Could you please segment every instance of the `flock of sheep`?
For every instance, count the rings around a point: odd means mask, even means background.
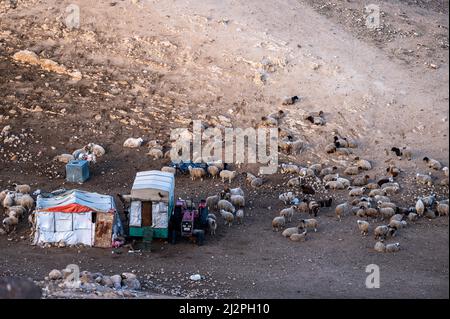
[[[15,185],[15,191],[4,190],[0,192],[0,203],[4,209],[4,214],[7,216],[2,221],[3,228],[0,228],[0,234],[9,233],[16,230],[16,228],[20,221],[24,217],[26,213],[30,213],[34,206],[34,199],[30,195],[31,189],[29,185]],[[33,217],[29,217],[30,219]]]

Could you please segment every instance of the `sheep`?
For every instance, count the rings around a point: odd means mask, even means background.
[[[406,221],[402,221],[394,220],[391,219],[390,224],[389,222],[389,227],[398,229],[405,228],[407,226],[407,222]]]
[[[337,205],[335,209],[335,214],[339,221],[341,221],[342,217],[350,212],[350,205],[349,207],[348,203],[343,203],[338,205]]]
[[[293,234],[289,237],[291,241],[299,242],[303,242],[306,241],[307,232],[306,228],[303,232],[299,233],[295,233]]]
[[[359,187],[357,188],[350,188],[349,196],[353,197],[354,196],[360,196],[364,195],[364,194],[366,190],[366,188],[364,187]]]
[[[378,209],[374,208],[365,208],[365,216],[366,218],[370,218],[375,219],[379,217],[380,213],[380,211]]]
[[[251,181],[250,186],[254,188],[258,188],[262,186],[264,183],[264,182],[263,178],[256,178]]]
[[[194,180],[198,178],[200,178],[201,181],[203,181],[203,179],[206,174],[205,170],[202,168],[194,168],[191,166],[189,166],[188,169],[192,180]]]
[[[229,193],[232,195],[236,195],[245,196],[244,193],[244,191],[239,187],[235,188],[233,188],[229,189]]]
[[[290,222],[292,221],[292,218],[296,210],[296,206],[291,206],[290,208],[286,208],[280,211],[280,216],[286,217],[284,218]]]
[[[400,174],[401,170],[395,166],[394,165],[390,165],[386,170],[386,171],[389,175],[393,177],[397,177]]]
[[[347,167],[344,171],[344,174],[349,175],[358,175],[359,173],[359,167],[355,166],[349,166],[351,167]]]
[[[346,179],[347,178],[338,177],[336,180],[336,182],[341,183],[345,186],[344,187],[348,188],[351,184],[350,180]]]
[[[368,184],[368,181],[370,177],[367,175],[366,175],[359,177],[355,177],[352,182],[352,185],[355,186],[364,186]]]
[[[372,189],[369,193],[369,197],[381,196],[385,196],[386,194],[384,190],[380,189]]]
[[[91,152],[92,153],[97,157],[102,157],[106,152],[104,148],[100,145],[93,143],[89,143],[88,146]]]
[[[14,193],[10,192],[8,192],[5,196],[3,201],[2,204],[4,208],[8,208],[9,207],[14,206],[15,201],[15,197]]]
[[[231,227],[234,220],[234,216],[233,213],[224,210],[220,210],[220,213],[223,218],[224,218],[225,224],[225,225],[229,225],[227,226]]]
[[[336,155],[345,156],[351,155],[353,152],[353,150],[349,148],[337,148],[335,152]]]
[[[432,195],[424,197],[421,198],[422,202],[424,203],[425,207],[433,207],[436,202],[436,195]]]
[[[206,198],[206,205],[208,208],[208,209],[212,211],[217,209],[218,207],[218,203],[220,199],[220,196],[218,195],[214,195]]]
[[[436,217],[436,213],[432,210],[426,209],[424,216],[429,219],[435,219]]]
[[[337,167],[335,166],[331,167],[327,167],[322,169],[319,174],[321,176],[325,176],[331,174],[333,174],[337,169]]]
[[[318,113],[316,112],[314,112],[305,117],[305,120],[307,120],[313,124],[316,125],[320,126],[325,125],[325,121],[323,117],[323,111],[319,111]]]
[[[326,145],[325,148],[325,152],[329,154],[334,153],[336,152],[337,148],[335,144],[333,143]]]
[[[171,174],[176,175],[176,168],[174,167],[169,166],[165,166],[161,168],[161,171],[164,172],[173,173]]]
[[[308,205],[309,207],[309,213],[312,217],[312,215],[316,218],[320,210],[320,204],[318,202],[314,201],[310,201]]]
[[[429,175],[428,175],[417,173],[415,179],[418,184],[422,184],[430,186],[432,186],[433,182],[432,177]]]
[[[214,179],[215,179],[217,175],[218,177],[218,175],[220,171],[220,170],[217,166],[211,165],[207,167],[207,171],[210,176]]]
[[[386,246],[383,242],[379,241],[375,243],[374,250],[378,252],[385,252],[386,250]]]
[[[7,211],[6,210],[6,215],[11,216],[11,214],[12,214],[20,220],[26,212],[26,209],[23,207],[19,205],[17,206],[13,206],[9,207]]]
[[[448,179],[449,175],[449,168],[448,167],[444,167],[443,169],[442,167],[442,172],[443,170],[444,174]]]
[[[387,244],[385,250],[388,253],[398,252],[400,249],[400,243],[393,243],[391,244]]]
[[[296,178],[292,178],[287,182],[287,186],[289,187],[293,187],[298,186],[300,185],[302,180],[301,177],[294,177]]]
[[[402,214],[397,214],[393,215],[390,219],[390,221],[396,220],[397,221],[402,221],[404,219],[404,215]]]
[[[425,206],[422,200],[420,199],[418,199],[415,206],[416,212],[421,218],[424,215],[425,211]]]
[[[138,148],[142,145],[143,141],[143,139],[141,138],[129,138],[123,142],[123,147],[128,148]]]
[[[377,180],[377,184],[381,187],[383,184],[391,182],[395,182],[394,181],[393,177],[382,177]]]
[[[396,228],[395,227],[391,227],[387,225],[383,225],[376,227],[374,231],[375,239],[376,240],[378,240],[380,238],[385,239],[389,236],[394,237],[396,232]]]
[[[3,202],[6,196],[9,191],[7,190],[3,190],[5,191],[1,191],[0,194],[0,203],[4,203]]]
[[[357,222],[358,228],[361,233],[362,236],[367,236],[369,232],[369,223],[366,221],[361,220],[357,220]]]
[[[282,236],[286,238],[288,238],[292,235],[294,234],[298,234],[299,232],[299,228],[297,227],[289,227],[291,228],[287,228],[282,232]]]
[[[299,166],[291,164],[281,164],[281,173],[284,174],[297,174],[301,171],[300,170]]]
[[[382,218],[382,220],[389,219],[393,216],[395,215],[395,210],[389,207],[388,207],[386,208],[381,208],[380,207],[379,212]]]
[[[358,169],[363,170],[370,170],[372,169],[372,165],[371,164],[368,160],[362,159],[357,158],[356,161],[357,159],[356,163],[355,163],[358,168]]]
[[[16,230],[16,228],[18,224],[18,218],[17,218],[13,216],[9,216],[9,217],[4,218],[2,222],[3,226],[7,233],[9,233]]]
[[[149,151],[146,155],[153,158],[153,160],[163,159],[162,158],[164,157],[164,153],[160,149],[156,148],[153,148],[149,150]]]
[[[256,176],[248,172],[246,174],[246,182],[247,184],[251,184],[252,181],[257,178]]]
[[[440,217],[441,216],[448,216],[449,214],[449,206],[448,204],[438,203],[436,210]]]
[[[236,171],[222,170],[219,174],[219,175],[222,180],[222,182],[225,182],[225,179],[229,179],[228,180],[230,184],[232,181],[236,176]]]
[[[345,138],[341,138],[337,136],[335,136],[333,137],[334,141],[334,145],[338,148],[345,148],[349,147],[349,143]]]
[[[381,202],[381,201],[376,204],[378,204],[378,208],[393,208],[391,209],[395,210],[397,209],[397,205],[395,203],[387,202]]]
[[[233,213],[236,211],[235,208],[229,201],[221,199],[217,204],[218,209],[221,211],[223,210],[226,211]]]
[[[408,220],[412,222],[415,221],[417,221],[419,216],[418,214],[414,213],[409,213],[408,216]]]
[[[423,161],[426,162],[428,167],[433,169],[436,170],[441,170],[442,168],[442,164],[438,161],[434,159],[426,157],[425,158],[424,156]]]
[[[341,190],[345,189],[345,185],[340,182],[336,181],[330,181],[325,184],[325,189],[337,190]]]
[[[270,116],[264,116],[262,117],[261,118],[261,123],[258,125],[261,127],[273,127],[278,125],[278,120]]]
[[[374,195],[374,199],[377,203],[380,202],[390,202],[390,198],[388,196],[376,195],[375,197]]]
[[[327,182],[337,180],[335,179],[339,178],[339,174],[337,173],[335,174],[329,174],[324,176],[322,180],[325,184]]]
[[[244,217],[244,211],[243,209],[239,209],[236,213],[236,218],[239,224],[242,224]]]
[[[297,205],[297,209],[299,213],[309,213],[309,203],[307,202],[301,202],[301,203]]]
[[[231,202],[233,206],[238,207],[238,208],[245,207],[245,198],[243,196],[239,195],[231,195],[230,198],[230,202]]]
[[[321,163],[316,163],[318,164],[313,164],[308,167],[308,170],[310,170],[314,172],[313,176],[314,175],[315,175],[319,173],[322,169],[323,167]]]
[[[216,233],[217,226],[217,222],[215,218],[209,218],[208,216],[207,220],[208,224],[208,227],[210,231],[210,235],[215,235]]]
[[[312,218],[313,219],[304,219],[300,220],[299,228],[300,227],[306,229],[310,228],[314,229],[314,232],[317,232],[318,226],[318,222],[317,220]]]
[[[296,103],[300,98],[297,96],[294,96],[290,97],[285,97],[282,102],[282,105],[291,105]],[[284,113],[281,109],[279,112],[283,112]]]
[[[390,195],[394,195],[392,194],[398,193],[399,189],[399,187],[393,186],[385,186],[387,187],[383,187],[382,190],[386,193],[384,194]]]
[[[379,189],[380,187],[381,186],[376,183],[368,183],[366,186],[367,189],[372,190]]]
[[[272,225],[273,231],[277,231],[277,232],[282,229],[283,229],[286,223],[286,221],[285,217],[281,216],[276,216],[272,221]]]
[[[61,162],[62,163],[67,164],[71,161],[75,160],[75,157],[71,154],[60,154],[62,155],[58,155],[53,158],[53,161],[57,162]]]
[[[291,203],[291,202],[294,198],[294,194],[291,192],[286,192],[288,193],[283,193],[279,195],[279,200],[283,202],[287,205],[287,204]]]

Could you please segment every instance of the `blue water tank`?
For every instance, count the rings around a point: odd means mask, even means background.
[[[88,161],[82,160],[74,160],[69,162],[66,166],[66,180],[69,182],[78,183],[82,183],[89,179],[90,176],[89,171],[89,165]]]

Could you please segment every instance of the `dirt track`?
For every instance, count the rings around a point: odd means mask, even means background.
[[[289,114],[283,125],[305,141],[305,150],[295,158],[281,158],[301,164],[330,160],[323,150],[335,131],[359,141],[355,155],[370,159],[375,165],[370,177],[383,176],[387,163],[395,163],[405,171],[398,180],[403,190],[397,201],[403,205],[412,205],[418,195],[437,193],[439,199],[448,198],[448,187],[424,188],[412,182],[414,174],[429,171],[421,160],[423,156],[434,157],[448,167],[448,1],[419,1],[420,5],[411,5],[406,1],[381,2],[383,29],[375,34],[366,30],[360,19],[365,5],[361,2],[292,1],[144,1],[140,3],[78,0],[81,11],[81,29],[67,30],[63,23],[67,1],[19,1],[17,9],[10,9],[7,1],[0,2],[0,128],[10,124],[15,134],[28,134],[20,137],[21,144],[0,145],[0,191],[15,182],[32,184],[33,188],[49,190],[73,186],[64,182],[64,166],[51,161],[55,155],[71,152],[90,142],[102,144],[108,152],[92,170],[93,177],[82,189],[112,194],[127,192],[137,170],[158,169],[168,161],[154,161],[145,156],[145,148],[124,151],[121,143],[131,135],[167,141],[171,127],[188,127],[192,118],[212,123],[217,115],[227,116],[236,127],[256,125],[260,117],[281,108],[280,101],[284,95],[300,95],[302,101],[282,108]],[[289,177],[276,174],[258,191],[245,187],[253,213],[242,226],[219,227],[217,238],[208,238],[206,246],[198,247],[185,243],[174,246],[159,242],[154,252],[143,256],[98,249],[40,249],[19,238],[27,235],[26,222],[21,223],[18,234],[0,238],[0,275],[14,274],[40,279],[52,269],[75,263],[88,270],[114,273],[134,269],[144,278],[149,274],[148,289],[160,293],[170,293],[175,285],[182,285],[183,293],[201,297],[288,298],[448,298],[448,218],[424,219],[401,231],[395,241],[401,242],[402,250],[395,254],[380,254],[373,251],[374,237],[361,239],[355,224],[356,217],[348,216],[340,223],[335,220],[333,210],[323,210],[319,216],[320,228],[306,243],[292,243],[271,230],[270,221],[283,206],[276,197],[287,189],[283,184]],[[21,49],[30,49],[40,55],[82,72],[83,79],[78,81],[15,62],[10,57]],[[204,197],[222,189],[222,182],[209,180],[192,184],[187,176],[176,177],[177,196]],[[373,263],[381,267],[381,289],[365,289],[365,266]],[[414,161],[400,161],[384,151],[393,146],[407,146],[414,150]],[[327,125],[317,128],[302,121],[303,113],[324,110]],[[201,284],[178,280],[198,271],[209,279]],[[334,193],[335,202],[344,201],[347,191]],[[244,176],[239,176],[232,186],[244,185]],[[437,181],[443,177],[442,172],[432,172]],[[240,171],[256,171],[256,167],[243,167]]]

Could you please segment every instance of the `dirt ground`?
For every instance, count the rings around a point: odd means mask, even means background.
[[[366,29],[364,17],[365,1],[224,0],[58,1],[19,0],[13,9],[8,1],[0,1],[0,129],[9,124],[17,140],[0,145],[0,190],[12,188],[12,183],[28,183],[34,188],[49,191],[63,187],[80,189],[108,194],[128,193],[137,171],[162,168],[169,160],[153,160],[145,155],[147,148],[124,149],[121,144],[129,136],[163,140],[168,150],[170,129],[188,126],[192,120],[200,119],[205,123],[217,123],[219,115],[227,117],[232,125],[243,128],[256,125],[262,116],[282,108],[288,114],[281,125],[306,143],[302,152],[295,156],[281,156],[280,161],[305,165],[320,162],[339,166],[340,172],[351,158],[324,154],[323,147],[332,141],[333,131],[354,139],[359,143],[354,155],[369,159],[375,167],[368,173],[373,180],[384,175],[388,163],[404,169],[397,180],[403,189],[393,200],[403,206],[413,206],[418,196],[435,193],[438,199],[448,198],[448,186],[437,186],[444,173],[429,170],[421,158],[428,155],[449,166],[448,53],[449,1],[376,1],[381,10],[381,27],[375,30]],[[290,189],[285,185],[290,176],[278,174],[267,176],[267,182],[256,190],[245,185],[245,171],[257,172],[257,167],[243,165],[231,186],[243,186],[249,203],[244,224],[225,227],[220,223],[216,237],[207,237],[206,245],[201,247],[185,242],[174,246],[162,241],[155,243],[152,253],[128,253],[128,249],[62,248],[45,249],[29,245],[27,221],[22,221],[16,233],[0,237],[0,276],[16,275],[41,280],[52,269],[74,264],[92,272],[117,273],[135,270],[149,292],[173,296],[214,298],[449,298],[449,239],[448,216],[430,220],[425,218],[401,230],[393,242],[401,242],[401,252],[391,254],[375,253],[373,235],[362,239],[356,226],[357,216],[347,216],[339,223],[334,216],[334,205],[347,200],[347,191],[319,192],[316,197],[332,195],[333,206],[319,212],[319,232],[309,234],[305,243],[291,242],[272,230],[271,221],[284,206],[278,199],[279,194]],[[72,152],[90,142],[103,145],[107,153],[91,168],[92,178],[81,186],[64,182],[64,165],[51,160],[57,155]],[[83,74],[80,81],[14,61],[11,55],[25,48]],[[198,200],[221,191],[225,185],[219,180],[191,181],[188,176],[176,176],[176,196]],[[370,263],[380,266],[381,286],[378,290],[365,288],[366,268]],[[80,6],[80,27],[70,30],[65,26],[66,8],[71,2]],[[318,127],[303,121],[304,113],[324,111],[326,125]],[[413,149],[413,161],[398,160],[389,150],[393,145]],[[432,174],[436,187],[418,186],[413,179],[416,173]],[[282,97],[299,95],[302,99],[294,105],[281,106]],[[207,278],[193,283],[187,278],[196,272]]]

